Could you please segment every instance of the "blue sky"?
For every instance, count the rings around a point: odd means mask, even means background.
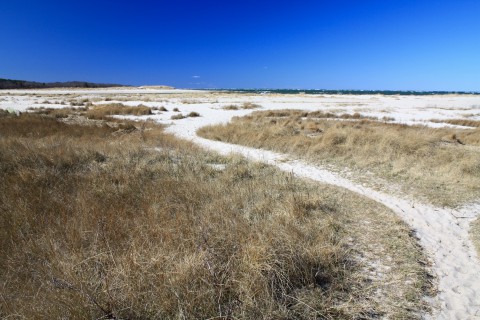
[[[150,84],[164,84],[185,88],[299,88],[387,90],[451,90],[480,91],[480,0],[436,1],[365,0],[361,1],[216,1],[155,1],[151,0],[117,1],[88,0],[78,1],[26,1],[1,0],[0,8],[0,78],[22,79],[46,82],[77,80],[137,85]]]

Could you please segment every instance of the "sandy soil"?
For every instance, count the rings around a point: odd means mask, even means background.
[[[284,109],[321,110],[333,112],[352,114],[356,112],[369,116],[394,118],[394,122],[432,126],[444,126],[429,120],[436,119],[461,119],[480,120],[480,96],[460,95],[431,96],[329,95],[252,95],[170,90],[138,89],[123,89],[75,90],[10,90],[0,92],[0,108],[9,108],[23,111],[30,107],[65,107],[54,102],[64,100],[67,94],[74,94],[77,99],[89,98],[95,103],[109,103],[118,101],[130,105],[165,106],[169,111],[148,116],[136,117],[134,119],[150,119],[170,125],[167,130],[181,137],[223,154],[235,152],[254,160],[269,163],[299,176],[339,186],[358,193],[381,203],[390,208],[407,222],[416,232],[420,242],[431,258],[433,266],[433,272],[437,275],[439,294],[430,301],[435,309],[435,313],[424,317],[436,319],[480,319],[480,262],[468,236],[469,225],[480,212],[480,202],[457,210],[438,208],[401,196],[383,193],[355,183],[321,167],[309,165],[300,161],[291,159],[286,155],[207,140],[197,137],[195,131],[204,125],[228,122],[232,117],[246,115],[253,110],[223,110],[222,106],[247,102],[261,104],[262,110],[273,109]],[[185,115],[192,111],[200,113],[201,117],[171,121],[171,116],[178,113],[171,110],[176,107]],[[105,95],[115,98],[105,102]],[[44,103],[47,98],[50,103]]]

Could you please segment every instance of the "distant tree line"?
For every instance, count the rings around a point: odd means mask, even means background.
[[[21,80],[1,79],[0,77],[0,89],[27,89],[50,88],[100,88],[113,87],[124,86],[126,85],[112,84],[107,84],[84,82],[80,81],[60,82],[55,82],[47,83],[28,81]]]

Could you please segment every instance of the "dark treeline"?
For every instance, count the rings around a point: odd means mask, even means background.
[[[28,81],[20,80],[0,79],[0,89],[28,89],[51,88],[97,88],[116,87],[125,85],[113,84],[104,84],[85,82],[78,81],[62,82],[55,82],[47,83]]]

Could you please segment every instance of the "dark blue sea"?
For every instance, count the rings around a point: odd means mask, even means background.
[[[442,95],[457,94],[480,95],[480,92],[449,91],[418,91],[374,90],[338,90],[316,89],[213,89],[213,91],[244,93],[267,94],[271,93],[288,94],[327,94],[350,95],[373,95],[377,94],[382,95]],[[211,88],[206,90],[212,90]]]

